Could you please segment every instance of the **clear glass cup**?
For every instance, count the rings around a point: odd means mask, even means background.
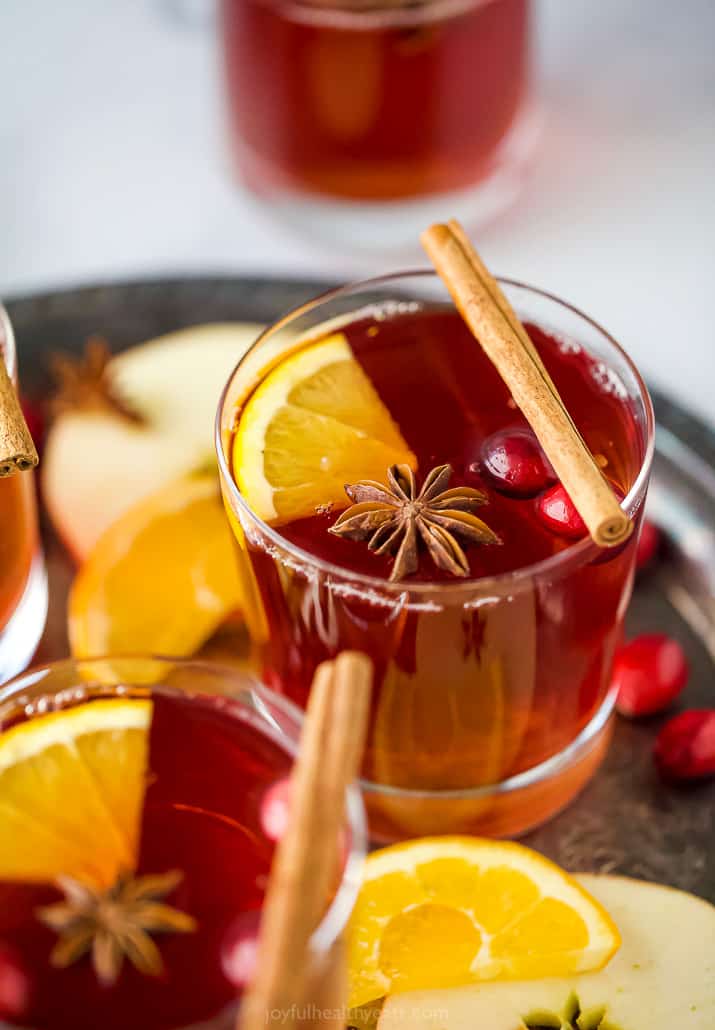
[[[187,841],[195,840],[202,879],[217,882],[216,912],[227,908],[230,889],[221,883],[241,876],[246,848],[266,848],[259,801],[266,783],[258,763],[277,750],[281,756],[280,777],[289,772],[299,744],[302,714],[288,699],[278,696],[251,675],[216,663],[141,657],[82,660],[67,660],[32,669],[0,688],[0,747],[5,730],[19,723],[92,700],[150,698],[155,702],[149,749],[149,785],[145,799],[139,873],[163,873],[165,868],[147,869],[146,849],[154,856],[159,835],[169,842],[161,845],[181,868]],[[103,989],[102,1012],[79,1008],[79,1002],[97,1004],[96,997],[85,995],[87,980],[75,981],[63,991],[67,970],[51,970],[45,955],[53,941],[41,941],[42,961],[31,962],[32,947],[24,916],[35,911],[33,899],[5,880],[0,872],[0,963],[17,960],[30,978],[31,996],[42,997],[42,1030],[118,1030],[130,1025],[136,1030],[176,1027],[185,1030],[236,1030],[237,1004],[229,1001],[217,1014],[195,1014],[203,1003],[202,992],[217,991],[213,975],[202,985],[201,967],[170,951],[164,955],[170,978],[149,997],[145,978],[123,971],[116,987]],[[345,1002],[334,993],[343,983],[340,941],[358,892],[366,843],[365,814],[359,790],[351,786],[347,795],[345,863],[332,899],[326,899],[326,914],[312,936],[308,973],[312,1003],[333,1010]],[[236,732],[250,735],[249,767],[236,766],[235,795],[248,813],[237,848],[224,836],[225,847],[216,847],[221,824],[237,822],[216,803],[215,797],[231,797],[231,776],[214,783]],[[176,838],[183,850],[173,853],[174,822],[161,822],[156,832],[149,830],[153,819],[167,818],[160,781],[173,757],[176,764],[176,783],[170,783],[171,809],[188,819],[208,814],[202,825],[190,823]],[[206,905],[196,899],[205,888],[186,875],[190,893],[177,896],[176,906]],[[0,1007],[0,1028],[32,1027],[32,1018],[7,1018]],[[207,751],[204,731],[207,717],[220,728],[215,747]],[[6,782],[0,774],[0,833],[7,829],[2,802]],[[189,997],[195,1009],[186,1019],[176,1004]],[[183,704],[182,723],[176,723],[166,705]],[[168,731],[179,725],[191,728],[189,747],[183,733],[175,738]],[[87,956],[68,970],[90,975]],[[247,914],[252,932],[257,925],[257,910],[251,909]],[[172,935],[155,939],[158,944],[171,939]],[[131,1008],[137,990],[136,1012]],[[159,715],[159,699],[165,706]]]
[[[39,537],[34,475],[30,470],[0,480],[0,683],[19,672],[30,662],[43,631],[47,612],[47,580]],[[18,386],[17,354],[12,326],[5,308],[0,305],[0,360],[4,360],[12,381]]]
[[[302,229],[338,245],[346,241],[369,248],[407,245],[416,238],[418,228],[438,218],[445,209],[469,224],[491,218],[517,195],[537,133],[538,121],[530,83],[531,0],[222,0],[221,26],[232,150],[239,176],[268,208]]]
[[[266,330],[237,366],[227,384],[218,410],[216,440],[225,502],[236,539],[254,657],[267,681],[302,706],[315,665],[347,646],[369,653],[377,670],[363,783],[372,840],[383,842],[420,834],[462,831],[511,836],[539,823],[566,804],[592,775],[605,754],[615,698],[610,690],[610,669],[633,584],[637,532],[622,548],[601,552],[587,537],[535,565],[487,578],[437,582],[391,582],[328,563],[292,543],[255,515],[238,488],[231,470],[230,444],[241,405],[264,375],[303,334],[312,339],[359,318],[388,319],[393,313],[452,303],[440,279],[433,272],[415,272],[362,282],[324,295],[294,311]],[[632,417],[631,483],[623,504],[639,528],[653,453],[653,413],[647,390],[634,364],[605,330],[581,312],[550,294],[512,281],[500,281],[519,317],[558,335],[567,353],[572,340],[598,360],[599,375],[622,390]]]

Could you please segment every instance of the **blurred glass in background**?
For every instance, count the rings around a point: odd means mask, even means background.
[[[224,52],[233,156],[240,176],[252,191],[290,219],[324,235],[369,245],[402,244],[430,219],[446,212],[474,225],[492,217],[515,197],[536,134],[538,121],[530,89],[531,0],[221,0],[220,30]]]

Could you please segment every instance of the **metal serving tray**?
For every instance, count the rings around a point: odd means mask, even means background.
[[[715,901],[715,781],[681,789],[665,785],[656,774],[651,757],[653,742],[665,716],[637,722],[619,721],[608,758],[593,781],[567,810],[525,840],[573,871],[618,872],[682,887]],[[628,617],[628,632],[665,631],[679,639],[690,656],[693,672],[682,707],[715,707],[715,435],[705,424],[656,393],[654,398],[658,423],[656,456],[647,512],[666,532],[667,547],[660,563],[640,577]],[[25,393],[41,399],[51,388],[47,359],[54,350],[79,352],[88,336],[100,333],[116,350],[192,323],[229,320],[266,322],[329,287],[325,282],[242,278],[194,278],[97,286],[14,299],[7,304],[18,342]],[[50,618],[36,660],[45,661],[66,655],[65,596],[72,574],[72,565],[44,519],[44,531],[50,576]]]

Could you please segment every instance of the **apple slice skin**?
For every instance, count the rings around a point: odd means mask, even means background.
[[[695,896],[667,887],[614,876],[582,875],[577,877],[582,886],[607,908],[622,933],[622,947],[608,965],[599,972],[531,981],[501,981],[443,991],[416,992],[387,998],[378,1021],[378,1030],[526,1030],[527,1022],[547,1014],[562,1018],[572,996],[578,997],[582,1014],[580,1030],[715,1030],[715,906]]]
[[[110,379],[126,403],[146,421],[139,425],[106,411],[73,411],[62,414],[49,430],[41,468],[42,497],[58,534],[76,562],[81,564],[104,531],[128,509],[167,482],[215,462],[212,429],[220,393],[233,367],[260,333],[262,327],[251,323],[217,323],[186,328],[125,350],[111,359],[108,368]]]
[[[82,564],[102,534],[128,510],[155,490],[190,470],[193,462],[198,466],[201,455],[188,449],[181,438],[167,439],[153,431],[126,424],[107,414],[86,412],[65,415],[51,428],[44,456],[41,479],[43,501],[58,534],[76,563]]]

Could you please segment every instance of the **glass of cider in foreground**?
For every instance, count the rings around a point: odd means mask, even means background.
[[[109,661],[67,662],[32,670],[0,690],[0,1026],[52,1030],[235,1030],[237,1001],[253,970],[257,929],[275,843],[286,823],[287,784],[298,742],[301,712],[245,674],[209,664],[115,658]],[[352,909],[365,842],[364,814],[357,790],[349,791],[344,865],[312,940],[309,976],[328,976],[335,958],[333,947]]]
[[[47,609],[47,580],[40,546],[33,475],[30,470],[0,479],[0,683],[21,671],[31,659],[43,631]],[[17,357],[12,326],[4,307],[0,306],[0,360],[5,362],[11,381],[18,387]]]
[[[247,618],[257,661],[271,686],[304,706],[316,664],[346,648],[365,650],[375,665],[375,685],[363,779],[371,838],[380,841],[437,832],[519,833],[547,818],[571,799],[593,773],[607,750],[614,699],[609,687],[611,665],[632,587],[637,532],[621,547],[602,551],[591,540],[504,383],[460,317],[436,273],[422,272],[372,280],[325,295],[293,312],[266,331],[238,365],[225,389],[216,426],[225,503],[237,539]],[[548,293],[505,280],[501,286],[523,322],[585,440],[639,529],[653,450],[653,414],[645,385],[629,358],[597,323]]]

